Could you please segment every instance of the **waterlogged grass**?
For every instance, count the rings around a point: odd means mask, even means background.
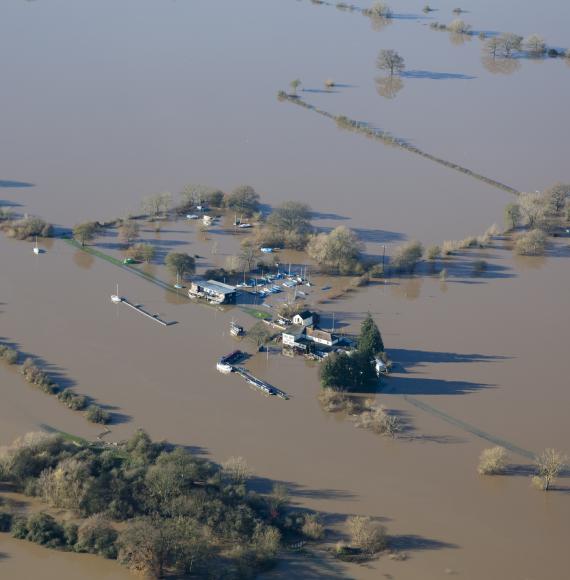
[[[267,320],[271,319],[271,315],[269,313],[258,310],[253,308],[247,307],[242,307],[242,310],[246,313],[254,317],[255,318],[263,320]]]
[[[498,181],[473,171],[456,163],[449,161],[431,154],[386,131],[371,127],[369,124],[354,120],[342,115],[336,116],[329,112],[318,108],[308,103],[297,96],[289,95],[283,91],[278,92],[278,99],[282,101],[287,101],[315,112],[332,120],[334,120],[339,128],[359,133],[388,145],[403,149],[446,167],[483,182],[491,186],[506,192],[514,194],[520,194],[518,190]]]

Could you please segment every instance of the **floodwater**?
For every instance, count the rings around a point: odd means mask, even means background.
[[[429,151],[520,189],[534,189],[568,177],[562,157],[567,119],[561,112],[570,69],[561,61],[521,62],[519,70],[508,76],[490,74],[480,63],[480,40],[453,45],[446,33],[430,31],[422,18],[400,18],[377,32],[363,16],[292,0],[228,2],[89,1],[24,2],[6,0],[0,9],[0,64],[3,69],[0,197],[66,227],[86,219],[105,219],[135,211],[142,196],[166,189],[177,193],[187,181],[229,188],[242,182],[254,184],[270,205],[286,199],[304,199],[321,213],[317,223],[327,227],[342,224],[358,229],[372,254],[412,237],[430,243],[479,233],[500,217],[508,194],[412,155],[339,130],[328,120],[274,99],[277,91],[298,75],[307,89],[320,89],[327,76],[350,86],[327,94],[305,91],[303,98],[325,109],[377,124]],[[448,280],[428,275],[376,284],[325,305],[324,324],[355,331],[364,312],[373,313],[397,367],[378,396],[379,402],[400,412],[411,428],[401,440],[386,440],[355,428],[348,419],[325,414],[319,406],[317,367],[303,360],[257,354],[246,363],[251,370],[292,395],[289,401],[266,399],[237,377],[217,374],[215,359],[237,346],[228,331],[232,317],[247,327],[255,320],[237,309],[227,313],[190,303],[127,272],[55,240],[41,256],[33,256],[30,244],[0,239],[0,336],[51,365],[60,380],[112,409],[116,416],[110,439],[122,439],[138,427],[221,461],[234,454],[247,457],[260,490],[268,489],[268,479],[288,482],[295,504],[320,510],[337,532],[345,515],[362,514],[381,518],[408,559],[400,563],[384,557],[369,567],[344,566],[323,557],[315,560],[289,559],[270,576],[432,579],[444,577],[557,580],[568,570],[568,479],[546,496],[529,488],[528,459],[513,454],[516,476],[481,479],[475,471],[479,451],[492,444],[474,435],[472,427],[530,452],[568,445],[570,396],[566,387],[568,239],[560,240],[543,259],[515,259],[501,243],[483,252],[468,252],[447,264]],[[29,429],[52,428],[94,438],[98,430],[22,380],[12,369],[1,367],[0,442],[5,443]],[[477,28],[542,33],[551,43],[564,43],[560,21],[569,8],[558,0],[537,7],[508,1],[499,10],[490,2],[466,2],[464,19]],[[1,537],[0,575],[34,577],[47,561],[59,578],[125,577],[115,565],[83,556],[55,553]],[[199,268],[222,264],[238,241],[215,227],[203,241],[190,224],[175,222],[153,237],[164,251],[179,247],[204,256]],[[400,49],[410,70],[433,72],[404,77],[402,90],[391,100],[376,94],[374,60],[378,49]],[[178,324],[165,328],[108,299],[118,282],[121,294]],[[473,278],[469,261],[477,256],[489,261],[487,273]],[[451,21],[451,2],[442,2],[435,20]],[[397,5],[398,12],[422,15],[412,2]],[[115,254],[114,239],[102,239],[100,248]]]

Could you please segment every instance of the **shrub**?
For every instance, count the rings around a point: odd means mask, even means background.
[[[11,534],[14,538],[19,539],[26,539],[29,530],[28,529],[27,519],[23,516],[19,516],[12,519]]]
[[[451,255],[460,249],[461,245],[461,242],[449,240],[443,242],[442,247],[442,255],[447,256]]]
[[[109,412],[103,409],[99,405],[93,404],[87,409],[86,416],[87,420],[93,423],[103,424],[107,424],[111,421],[111,416]]]
[[[34,217],[28,217],[22,219],[6,223],[3,228],[6,232],[8,236],[21,240],[27,239],[35,236],[42,237],[53,237],[53,226],[47,223],[42,219]]]
[[[369,517],[358,516],[354,516],[348,519],[347,524],[351,539],[352,545],[361,549],[362,551],[372,555],[380,551],[386,547],[386,531],[384,527],[373,522]]]
[[[31,515],[28,519],[27,524],[28,532],[26,537],[29,541],[52,548],[59,547],[65,544],[65,536],[63,528],[53,517],[46,513],[41,512]]]
[[[355,423],[357,427],[369,429],[378,434],[393,437],[402,430],[402,425],[400,419],[396,416],[389,414],[383,406],[378,407],[372,407],[358,416]]]
[[[514,247],[515,253],[519,255],[536,256],[544,255],[547,239],[545,233],[541,230],[535,229],[519,235],[516,239]]]
[[[102,555],[107,558],[117,558],[117,548],[115,544],[118,534],[105,517],[99,514],[90,517],[82,523],[78,530],[76,549],[81,552],[85,552]]]
[[[441,254],[441,250],[440,246],[436,245],[431,245],[433,246],[428,247],[426,251],[426,256],[428,260],[434,260],[438,258]]]
[[[20,370],[26,381],[39,387],[43,391],[49,394],[54,394],[57,392],[58,388],[57,384],[53,382],[45,372],[37,367],[29,357],[24,362]]]
[[[495,475],[503,473],[506,467],[508,456],[506,451],[503,447],[497,446],[492,448],[484,449],[480,455],[479,462],[477,469],[478,473],[482,475]]]
[[[6,345],[0,343],[0,357],[6,362],[11,365],[16,364],[18,360],[19,355],[17,350]]]
[[[423,247],[420,242],[413,240],[402,245],[397,248],[391,262],[394,268],[400,271],[405,271],[412,272],[415,268],[423,253]]]
[[[317,514],[307,514],[305,517],[304,523],[301,530],[304,536],[308,538],[313,540],[317,540],[321,539],[324,535],[325,531],[323,524],[319,520]]]
[[[467,24],[461,19],[455,19],[447,27],[450,32],[461,34],[467,34],[471,31],[471,26]]]
[[[64,536],[65,542],[69,549],[74,549],[77,542],[78,536],[78,525],[72,522],[65,522],[63,525]]]
[[[339,412],[345,409],[348,400],[345,392],[344,391],[331,388],[321,388],[319,392],[318,399],[325,410],[329,412]]]
[[[77,395],[73,393],[70,389],[65,389],[58,394],[58,399],[69,408],[73,410],[83,410],[87,405],[87,398],[82,395]]]

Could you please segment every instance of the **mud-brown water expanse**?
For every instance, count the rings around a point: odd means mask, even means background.
[[[188,445],[218,461],[242,454],[258,476],[253,485],[265,490],[268,478],[288,482],[294,503],[322,511],[328,524],[338,527],[347,514],[381,517],[408,561],[377,560],[368,567],[340,566],[325,559],[287,559],[272,576],[433,579],[455,574],[463,578],[555,580],[568,576],[569,481],[561,478],[558,489],[546,495],[530,489],[527,470],[508,477],[480,478],[475,471],[479,451],[492,444],[474,435],[470,426],[533,453],[550,446],[568,450],[570,397],[566,377],[569,269],[568,239],[554,245],[546,258],[514,259],[503,245],[453,258],[446,283],[435,274],[376,284],[325,306],[324,322],[355,331],[364,312],[372,311],[397,368],[378,394],[379,402],[402,413],[412,429],[397,441],[379,438],[319,409],[317,367],[299,359],[257,355],[246,364],[291,395],[289,402],[264,398],[236,377],[217,374],[215,359],[237,346],[227,331],[232,317],[248,327],[255,320],[239,310],[225,313],[186,302],[138,277],[56,241],[41,256],[33,256],[30,244],[0,239],[0,337],[41,358],[63,382],[111,407],[117,418],[110,439],[121,439],[143,426],[154,437]],[[346,224],[359,230],[372,254],[414,236],[427,243],[476,234],[501,217],[507,194],[424,160],[336,129],[329,121],[275,100],[275,92],[299,75],[310,90],[330,76],[354,87],[327,94],[305,92],[304,97],[325,109],[370,121],[416,142],[421,147],[521,189],[532,189],[569,176],[562,155],[568,117],[562,115],[570,70],[561,62],[525,62],[510,76],[494,76],[481,65],[478,39],[459,47],[414,19],[402,18],[376,33],[364,17],[291,1],[161,3],[155,2],[20,2],[9,0],[0,8],[3,50],[0,59],[5,76],[2,94],[1,179],[35,183],[35,187],[2,187],[0,197],[65,226],[87,219],[114,217],[136,209],[142,196],[166,189],[176,192],[189,180],[225,187],[250,181],[271,204],[290,198],[304,199],[322,214],[319,226]],[[24,382],[12,369],[0,367],[0,441],[4,443],[29,430],[52,428],[94,438],[99,430]],[[56,553],[0,537],[0,576],[10,578],[47,577],[126,578],[118,565],[89,557]],[[560,23],[568,6],[552,1],[539,15],[530,3],[509,3],[508,17],[489,2],[465,2],[465,20],[482,29],[543,33],[553,44],[565,42]],[[376,95],[374,61],[379,48],[400,49],[410,68],[477,78],[404,78],[405,88],[391,101]],[[222,263],[237,245],[234,237],[215,231],[203,242],[188,224],[176,223],[156,237],[164,249],[182,248],[205,256],[199,267]],[[178,323],[165,329],[108,299],[117,282],[123,295]],[[490,263],[485,275],[473,278],[469,261],[478,255]],[[434,18],[446,22],[454,18],[446,1]],[[396,9],[419,15],[422,6],[407,2]],[[453,425],[429,411],[433,408],[457,420]],[[528,466],[528,459],[512,455],[512,464]]]

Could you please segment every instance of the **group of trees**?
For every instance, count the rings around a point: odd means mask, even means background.
[[[565,455],[552,448],[548,448],[535,458],[535,474],[532,478],[531,482],[534,487],[540,490],[547,491],[551,489],[556,479],[566,466],[568,459]],[[507,452],[503,447],[497,446],[492,448],[484,449],[480,456],[477,470],[480,475],[500,475],[508,472],[508,465],[509,457]]]
[[[94,403],[90,404],[87,397],[76,394],[69,389],[62,389],[60,385],[45,371],[36,364],[31,357],[27,357],[19,367],[19,371],[25,381],[34,386],[43,392],[50,395],[56,395],[59,401],[69,408],[76,411],[85,411],[85,416],[89,422],[106,424],[112,419],[111,414],[100,406]],[[0,342],[0,359],[11,365],[17,365],[21,357],[19,352],[14,348]]]
[[[548,233],[561,225],[570,221],[570,184],[557,183],[542,192],[521,193],[515,202],[509,203],[505,208],[504,215],[505,229],[510,232],[520,226],[525,227],[527,231],[516,235],[514,251],[522,255],[539,255],[544,253]]]
[[[378,377],[375,367],[375,358],[384,354],[384,346],[380,331],[369,313],[362,323],[357,349],[349,353],[334,353],[325,358],[320,368],[320,380],[323,388],[345,391],[356,391],[370,388],[377,383]]]
[[[182,202],[176,209],[177,213],[183,214],[199,206],[203,206],[215,208],[226,208],[240,215],[247,216],[251,216],[260,210],[259,195],[251,185],[241,185],[235,188],[229,193],[225,193],[218,189],[200,185],[191,185],[186,186],[181,193]]]
[[[311,237],[307,246],[307,254],[318,263],[323,269],[336,272],[340,274],[350,274],[358,271],[362,268],[360,261],[363,245],[354,232],[344,226],[340,226],[327,233],[321,233]]]
[[[537,34],[532,34],[526,39],[519,35],[512,33],[503,33],[499,35],[491,37],[486,41],[484,50],[492,59],[501,58],[511,58],[515,52],[519,52],[524,50],[531,56],[538,57],[544,55],[547,50],[547,45],[543,38]]]
[[[11,219],[11,214],[3,214],[0,220],[0,229],[9,237],[19,240],[24,240],[36,237],[43,237],[48,238],[53,236],[54,230],[52,225],[37,217],[30,216],[15,220]]]
[[[303,250],[306,246],[313,229],[311,222],[311,210],[310,206],[302,202],[292,201],[287,201],[275,208],[268,217],[264,226],[258,230],[255,237],[256,245],[277,248],[289,248],[297,250]]]
[[[139,431],[129,440],[113,448],[78,442],[70,443],[59,435],[29,434],[0,453],[0,481],[9,482],[19,491],[37,497],[50,506],[73,512],[76,517],[64,523],[45,513],[37,513],[28,517],[0,511],[2,531],[10,530],[14,536],[57,549],[91,553],[117,559],[131,570],[158,578],[172,574],[194,574],[200,577],[248,577],[273,562],[279,551],[282,537],[287,535],[288,541],[321,538],[323,529],[315,515],[293,512],[287,509],[287,493],[282,486],[275,486],[273,492],[263,496],[248,489],[249,470],[243,458],[233,458],[221,466],[194,456],[186,449],[152,441],[145,432]]]

